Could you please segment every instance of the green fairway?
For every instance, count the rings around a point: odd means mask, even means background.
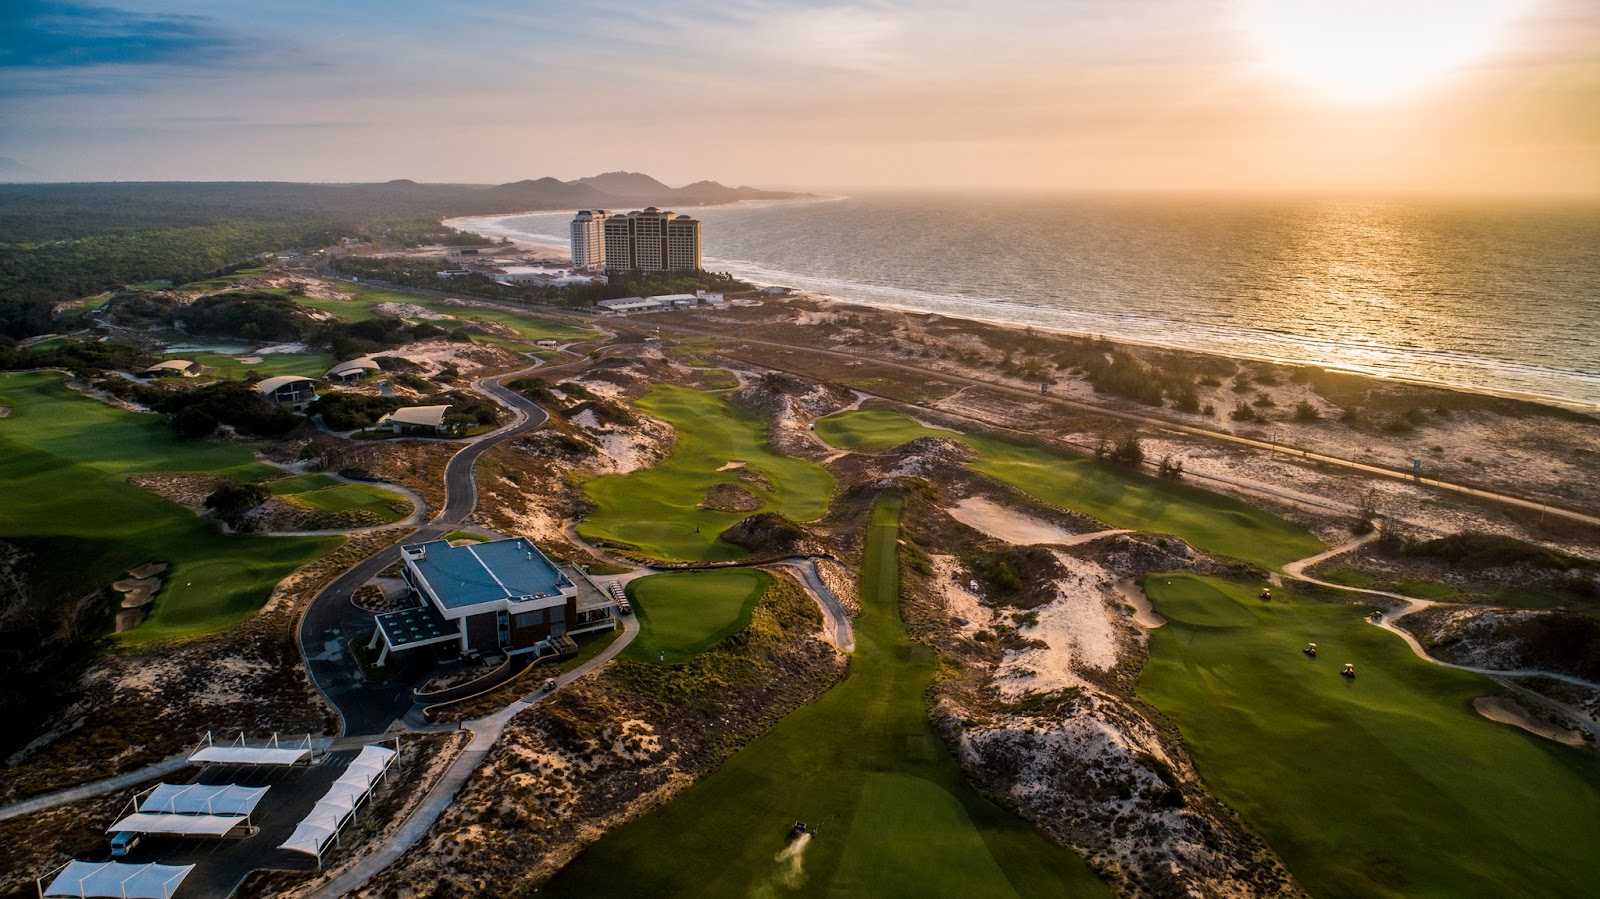
[[[414,508],[410,500],[399,494],[375,485],[345,483],[322,474],[306,474],[270,482],[267,485],[274,495],[292,498],[293,502],[321,511],[332,512],[360,511],[369,513],[379,519],[376,523],[383,524],[401,520],[411,514]]]
[[[1277,591],[1270,602],[1256,598],[1260,586],[1177,574],[1146,576],[1144,587],[1167,625],[1151,633],[1151,657],[1140,680],[1139,692],[1178,725],[1206,784],[1264,835],[1307,889],[1317,897],[1416,896],[1590,896],[1600,870],[1600,758],[1479,717],[1470,701],[1498,690],[1488,678],[1435,665],[1417,658],[1397,636],[1365,623],[1359,609]],[[1312,660],[1299,651],[1309,642],[1319,643],[1319,657]],[[1357,679],[1338,675],[1345,662],[1355,663]]]
[[[271,353],[263,355],[260,363],[248,364],[241,363],[235,355],[203,352],[199,353],[168,353],[167,358],[181,358],[195,362],[208,370],[206,374],[225,379],[241,379],[250,372],[255,372],[264,378],[285,375],[300,376],[320,379],[335,362],[332,356],[322,353]]]
[[[550,339],[566,342],[596,339],[599,334],[550,318],[512,308],[493,305],[460,306],[448,304],[438,298],[386,290],[353,283],[341,282],[334,285],[338,291],[354,295],[352,300],[327,300],[309,296],[292,296],[301,305],[331,313],[346,321],[359,321],[374,317],[371,307],[385,302],[402,303],[418,306],[433,312],[452,316],[460,322],[441,320],[432,322],[446,329],[458,328],[462,323],[477,322],[498,324],[511,328],[522,341]],[[485,335],[476,335],[475,340],[522,350],[528,348],[519,342]]]
[[[857,648],[846,679],[819,700],[792,713],[702,781],[657,810],[607,835],[563,871],[544,891],[565,897],[614,895],[732,897],[835,894],[865,896],[1109,896],[1106,886],[1074,855],[1047,842],[1030,825],[977,795],[928,723],[922,698],[938,663],[932,650],[907,638],[898,613],[897,543],[900,502],[886,499],[874,512],[861,581],[862,615],[856,619]],[[786,834],[797,819],[818,831],[806,844],[790,845]]]
[[[122,480],[131,474],[147,472],[202,472],[255,481],[278,471],[255,461],[249,448],[180,440],[154,416],[121,411],[66,390],[58,373],[20,372],[0,374],[0,403],[14,411],[0,422],[0,482],[5,485],[5,501],[0,503],[0,537],[55,560],[38,588],[49,595],[103,588],[143,561],[164,561],[172,566],[147,622],[122,638],[134,642],[207,632],[245,619],[266,599],[274,585],[299,566],[336,548],[344,538],[282,538],[224,535],[183,508]]]
[[[578,528],[584,538],[608,540],[637,547],[639,551],[656,558],[679,561],[736,559],[749,555],[743,549],[718,539],[719,533],[753,513],[723,512],[698,508],[713,485],[740,484],[764,502],[758,512],[775,511],[795,521],[812,521],[825,513],[834,485],[833,477],[818,465],[776,453],[767,442],[764,421],[735,408],[716,394],[660,384],[636,403],[642,411],[672,424],[678,437],[672,455],[653,468],[622,475],[609,475],[589,481],[583,488],[598,507]],[[745,462],[744,469],[717,470],[734,461]]]
[[[673,665],[689,660],[749,625],[755,603],[771,584],[771,576],[765,572],[748,569],[723,569],[719,570],[668,572],[629,582],[627,591],[641,626],[640,635],[623,651],[628,657],[654,663],[662,661]]]
[[[884,450],[924,436],[962,440],[979,454],[969,468],[1007,483],[1047,503],[1088,514],[1114,527],[1173,534],[1205,550],[1274,568],[1324,549],[1318,538],[1280,518],[1223,495],[1185,484],[1116,469],[1085,457],[996,438],[927,428],[901,414],[880,410],[855,410],[832,415],[817,422],[816,433],[833,446],[858,450]]]

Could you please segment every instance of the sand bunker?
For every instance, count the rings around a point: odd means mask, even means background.
[[[1168,621],[1153,609],[1153,605],[1134,578],[1127,578],[1117,582],[1114,586],[1116,592],[1133,610],[1132,620],[1140,627],[1148,629],[1160,628]]]
[[[1015,510],[982,497],[966,497],[946,511],[956,520],[991,537],[1016,545],[1045,545],[1072,546],[1127,532],[1123,530],[1111,530],[1082,534],[1077,534],[1065,528]]]
[[[261,364],[264,360],[262,356],[256,355],[249,355],[251,356],[240,357],[235,360],[240,364],[247,365],[254,365]]]
[[[1538,736],[1569,746],[1584,746],[1584,741],[1580,734],[1536,720],[1519,704],[1508,698],[1499,696],[1475,697],[1473,705],[1480,715],[1494,721],[1511,725]]]
[[[746,467],[747,463],[745,461],[733,460],[727,462],[715,470],[719,472],[740,469]]]

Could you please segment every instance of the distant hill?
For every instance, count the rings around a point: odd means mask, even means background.
[[[725,186],[712,180],[674,188],[641,173],[612,172],[564,182],[550,176],[496,185],[430,184],[401,179],[382,183],[320,184],[285,182],[184,182],[24,183],[20,172],[0,186],[0,243],[70,239],[116,230],[194,226],[226,221],[317,222],[346,225],[383,220],[416,220],[460,216],[591,208],[624,210],[652,205],[672,209],[729,203],[742,200],[807,198],[810,194]],[[25,168],[7,159],[0,164]]]
[[[0,157],[0,183],[29,183],[50,181],[50,177],[8,157]]]

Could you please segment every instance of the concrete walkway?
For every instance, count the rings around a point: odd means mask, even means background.
[[[855,648],[851,618],[841,602],[828,588],[818,572],[814,558],[782,560],[774,565],[791,571],[823,613],[824,621],[823,631],[825,638],[843,652],[853,652]]]
[[[128,771],[111,777],[40,795],[0,807],[0,821],[32,814],[62,805],[132,787],[138,784],[174,773],[187,767],[189,751],[179,755],[141,768]]]
[[[461,728],[473,734],[470,743],[448,768],[406,820],[378,849],[320,888],[308,894],[308,899],[335,899],[358,889],[390,865],[399,860],[439,819],[471,775],[482,762],[509,722],[519,713],[538,704],[547,694],[539,692],[512,703],[490,716],[464,723]],[[557,678],[557,690],[599,669],[622,651],[639,634],[639,624],[634,616],[623,616],[623,633],[599,654],[570,672]]]

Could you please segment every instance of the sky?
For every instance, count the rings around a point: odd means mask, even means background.
[[[944,188],[1600,194],[1600,3],[1595,0],[963,0],[572,2],[117,0],[84,3],[6,0],[0,9],[0,154],[53,179],[505,182],[548,175],[568,179],[613,170],[644,171],[674,185],[705,179],[773,188]]]

